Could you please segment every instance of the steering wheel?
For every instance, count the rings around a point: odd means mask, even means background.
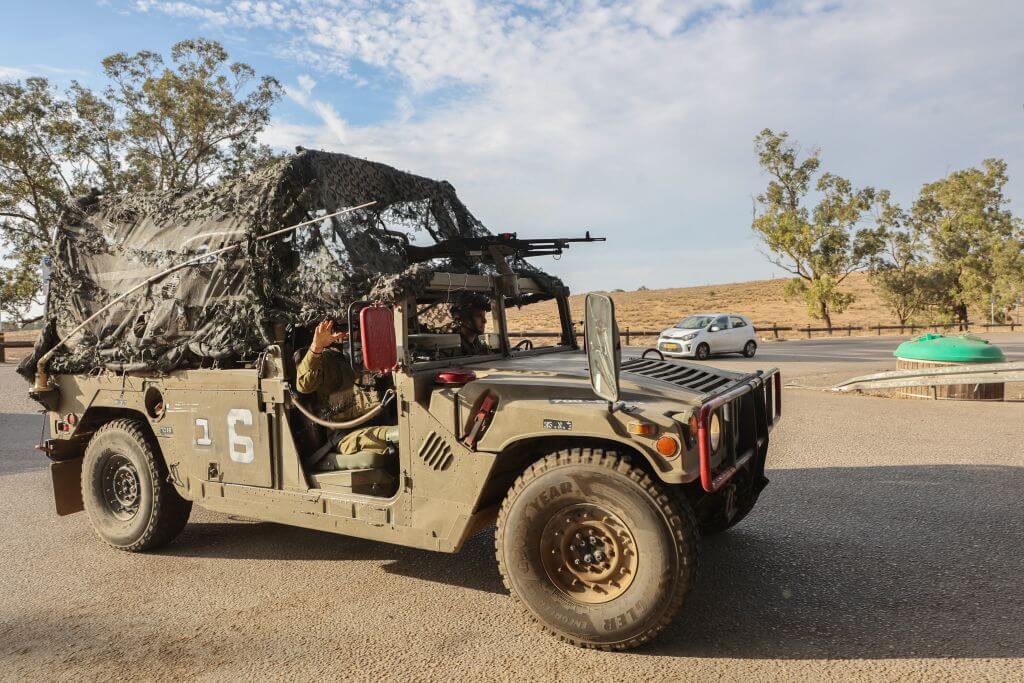
[[[524,347],[527,350],[533,350],[533,342],[529,339],[523,339],[513,347],[513,350],[519,350]]]

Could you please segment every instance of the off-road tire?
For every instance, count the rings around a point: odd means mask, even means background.
[[[610,651],[633,649],[653,639],[674,619],[695,582],[698,563],[698,531],[690,505],[625,457],[601,448],[573,448],[552,453],[530,466],[514,483],[504,501],[497,518],[496,553],[504,583],[526,615],[545,632],[573,645]],[[541,560],[541,533],[565,511],[580,505],[598,505],[615,515],[637,540],[635,576],[622,593],[607,602],[588,605],[570,597],[551,580]]]
[[[757,344],[754,340],[750,340],[745,344],[743,352],[743,356],[747,358],[752,358],[755,356],[757,349]]]
[[[91,438],[84,457],[82,473],[82,496],[85,509],[97,536],[106,543],[121,550],[137,552],[153,549],[168,543],[178,535],[187,522],[192,506],[192,502],[182,498],[168,480],[168,474],[157,444],[147,426],[139,420],[119,419],[103,425]],[[120,463],[128,461],[137,474],[138,505],[136,513],[128,519],[119,519],[107,500],[104,490],[104,471],[111,459],[116,457]]]
[[[695,357],[699,360],[707,360],[710,356],[710,348],[708,344],[704,342],[698,343],[695,353]]]

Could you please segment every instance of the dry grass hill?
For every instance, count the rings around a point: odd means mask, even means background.
[[[787,301],[784,296],[785,279],[774,279],[728,284],[640,291],[611,292],[621,330],[660,330],[679,321],[688,314],[703,312],[733,312],[748,315],[756,324],[788,326],[821,326],[821,322],[810,318],[802,299]],[[889,324],[894,320],[872,288],[865,274],[856,273],[847,278],[845,289],[856,296],[856,300],[845,313],[833,316],[833,326]],[[517,309],[509,309],[507,314],[511,330],[553,330],[558,328],[554,302],[545,302]],[[582,319],[583,293],[570,297],[574,319]]]

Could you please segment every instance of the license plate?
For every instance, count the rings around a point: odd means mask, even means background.
[[[663,343],[661,346],[662,350],[675,352],[681,350],[680,345],[675,343]]]

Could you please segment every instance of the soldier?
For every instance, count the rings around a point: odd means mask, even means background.
[[[486,315],[489,310],[488,302],[482,297],[473,297],[452,305],[450,311],[457,330],[461,339],[461,355],[478,355],[492,353],[484,337],[487,321]]]
[[[333,322],[327,318],[316,327],[312,343],[297,369],[296,388],[302,394],[315,394],[318,408],[327,420],[339,422],[352,420],[364,414],[376,404],[376,398],[355,383],[355,373],[342,351],[337,346],[347,338],[348,333],[344,331],[335,332]],[[390,450],[389,444],[397,440],[397,426],[372,426],[357,428],[345,433],[328,452],[315,454],[311,464],[322,471],[379,467],[385,463]]]

